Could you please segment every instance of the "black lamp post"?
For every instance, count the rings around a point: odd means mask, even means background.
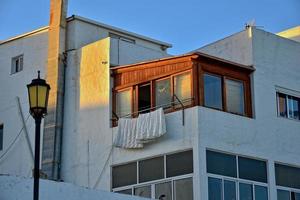
[[[38,77],[37,79],[33,79],[31,83],[27,85],[28,91],[30,109],[30,113],[35,120],[36,127],[35,130],[35,151],[34,172],[34,181],[33,200],[38,200],[39,198],[39,174],[40,152],[40,130],[41,120],[47,113],[47,109],[48,99],[50,87],[46,82],[45,80],[41,79],[40,78],[40,71],[38,71]]]

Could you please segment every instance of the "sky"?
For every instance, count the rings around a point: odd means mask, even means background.
[[[171,54],[177,55],[188,52],[237,32],[243,30],[245,23],[255,20],[256,25],[267,31],[275,33],[295,26],[300,25],[300,0],[183,0],[95,0],[68,0],[68,16],[75,14],[146,36],[172,44],[174,46],[167,51]],[[0,0],[0,40],[4,40],[9,38],[47,25],[49,21],[49,14],[50,0]]]

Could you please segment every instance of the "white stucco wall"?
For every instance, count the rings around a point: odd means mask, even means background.
[[[41,70],[41,77],[45,77],[45,69],[47,58],[47,47],[48,37],[47,30],[46,30],[18,39],[0,45],[0,89],[1,93],[0,98],[0,124],[4,123],[4,128],[3,149],[0,153],[0,174],[10,174],[26,176],[32,176],[33,161],[29,149],[24,130],[21,131],[23,125],[20,116],[16,97],[19,97],[25,120],[27,119],[26,124],[32,146],[34,143],[34,123],[32,118],[29,114],[29,107],[27,89],[26,85],[30,83],[32,79],[37,78],[37,71]],[[22,54],[23,54],[23,70],[15,74],[11,74],[11,66],[12,58]],[[20,132],[20,136],[9,150],[7,154],[3,157],[2,156]]]
[[[148,198],[144,198],[121,194],[113,193],[101,190],[93,190],[73,185],[68,183],[51,181],[40,179],[40,186],[39,195],[40,199],[46,200],[61,199],[84,200],[145,200]],[[11,200],[9,199],[20,200],[28,200],[32,199],[33,193],[33,179],[11,176],[0,176],[0,199]]]

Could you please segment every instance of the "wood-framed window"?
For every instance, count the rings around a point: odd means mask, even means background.
[[[234,71],[229,69],[207,67],[203,65],[199,73],[199,83],[200,105],[211,108],[231,113],[249,117],[252,117],[251,92],[250,83],[250,79],[249,74],[241,72]]]
[[[184,106],[188,106],[192,105],[192,101],[191,101],[193,93],[192,76],[191,70],[186,70],[181,72],[160,78],[152,80],[139,84],[129,87],[117,90],[114,93],[114,111],[118,117],[130,116],[135,117],[140,113],[145,113],[157,108],[162,107],[168,111],[175,110],[180,107],[180,103],[174,98],[174,93],[178,98],[182,102]]]

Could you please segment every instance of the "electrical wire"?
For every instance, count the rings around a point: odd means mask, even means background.
[[[1,160],[9,151],[20,136],[23,130],[25,125],[23,126],[22,127],[18,134],[12,142],[8,147],[4,153],[0,156],[0,162]],[[25,122],[26,123],[30,116],[30,114],[29,113],[26,119]]]

